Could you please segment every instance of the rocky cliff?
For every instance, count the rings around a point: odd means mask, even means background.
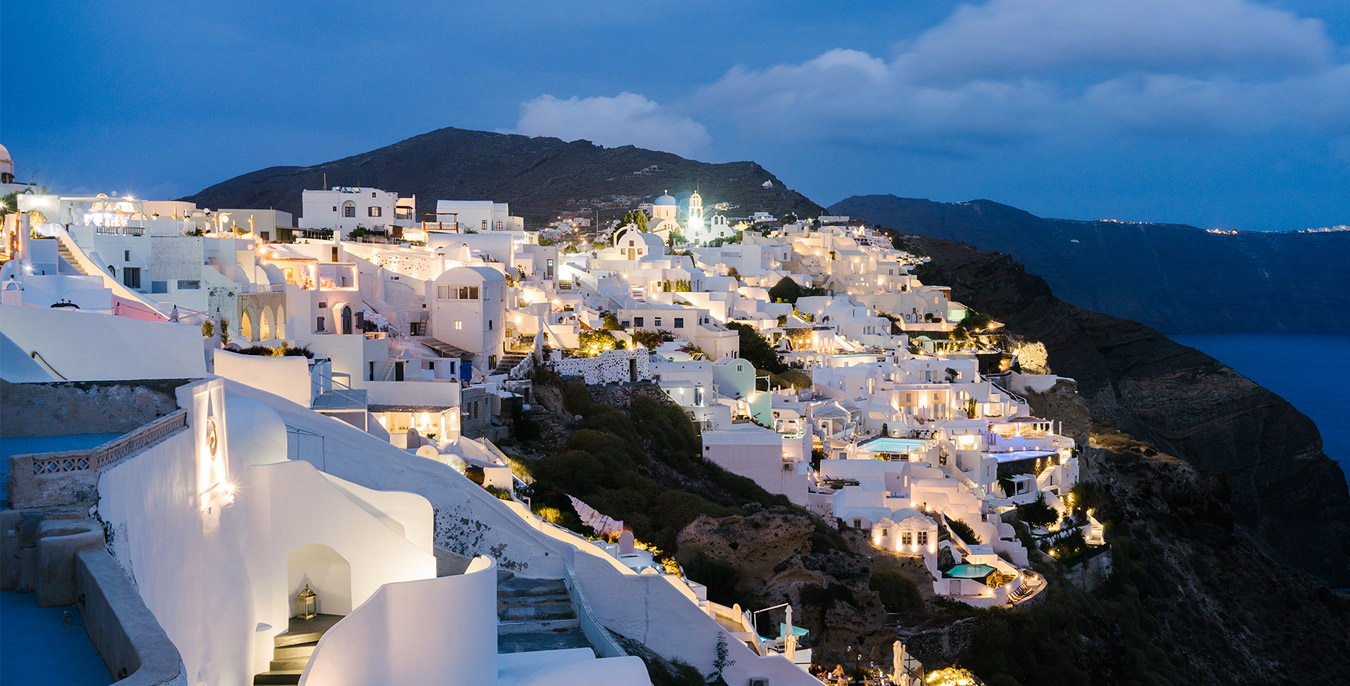
[[[1350,231],[1322,232],[1266,232],[1212,233],[1192,226],[1111,221],[1078,221],[1041,218],[1016,208],[986,200],[957,203],[942,203],[887,195],[854,196],[829,207],[832,214],[845,214],[909,233],[965,242],[982,250],[1006,252],[1049,283],[1059,297],[1083,307],[1140,322],[1170,333],[1273,331],[1350,331],[1350,290],[1345,289],[1342,264],[1350,262]]]
[[[1089,410],[1096,420],[1156,446],[1158,450],[1178,456],[1204,474],[1218,476],[1229,491],[1236,532],[1270,556],[1340,587],[1350,586],[1350,500],[1344,474],[1322,451],[1321,437],[1314,423],[1288,403],[1205,354],[1174,342],[1147,326],[1070,305],[1055,297],[1043,279],[1029,274],[1008,255],[981,252],[960,243],[925,237],[912,237],[901,241],[934,260],[924,271],[930,282],[951,285],[953,297],[1006,323],[1008,331],[1044,343],[1053,372],[1074,378]]]
[[[707,206],[726,201],[737,205],[729,214],[743,217],[758,209],[780,215],[792,212],[814,217],[822,209],[754,162],[711,164],[690,160],[668,153],[627,146],[608,149],[583,140],[565,142],[559,139],[444,128],[361,154],[309,166],[283,166],[267,168],[229,179],[183,199],[207,208],[269,207],[288,211],[300,220],[302,190],[322,188],[325,178],[329,186],[367,186],[417,197],[418,218],[434,210],[437,199],[490,200],[510,203],[513,214],[524,217],[530,226],[545,223],[564,211],[599,211],[605,220],[669,190],[674,194],[699,188]]]

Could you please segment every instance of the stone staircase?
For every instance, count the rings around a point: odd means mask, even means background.
[[[504,375],[508,373],[528,356],[529,352],[506,352],[498,361],[498,365],[490,375]]]
[[[562,579],[521,579],[508,572],[500,572],[498,578],[498,654],[580,648],[593,649],[583,633],[574,609],[571,596]]]
[[[57,238],[58,248],[58,253],[63,260],[76,270],[79,274],[88,275],[76,259],[67,242],[68,239]]]
[[[292,685],[297,684],[322,635],[341,619],[341,615],[318,614],[312,619],[304,620],[293,617],[289,620],[288,631],[274,637],[274,653],[268,671],[255,675],[253,682],[254,686],[269,685]]]

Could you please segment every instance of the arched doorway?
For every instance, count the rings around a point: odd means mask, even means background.
[[[274,328],[272,310],[268,307],[263,307],[261,313],[259,331],[259,340],[264,341],[271,340],[274,336],[273,330]]]
[[[307,584],[318,596],[318,612],[322,614],[339,615],[349,614],[353,608],[353,593],[351,579],[351,564],[328,545],[312,543],[290,551],[287,555],[287,590],[288,614],[295,617],[295,598]]]
[[[276,309],[275,332],[275,337],[278,339],[282,339],[286,338],[286,317],[284,307],[283,305],[278,305]]]
[[[353,320],[352,311],[349,306],[344,305],[341,309],[340,320],[340,330],[342,334],[349,334],[353,333]]]
[[[252,342],[255,340],[254,336],[252,318],[248,310],[241,312],[240,323],[240,337],[246,341]]]

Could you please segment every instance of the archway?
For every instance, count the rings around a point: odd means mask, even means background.
[[[312,543],[290,551],[287,555],[287,589],[288,615],[295,616],[295,598],[306,584],[317,594],[318,612],[322,614],[339,615],[349,614],[353,608],[353,595],[350,563],[328,545]]]
[[[261,313],[259,331],[259,340],[264,341],[271,340],[274,336],[274,327],[272,311],[270,307],[263,307]]]
[[[286,339],[286,317],[283,304],[276,307],[275,332],[275,338],[280,339]]]
[[[340,330],[342,334],[349,334],[353,333],[353,316],[351,306],[343,305],[341,309],[340,320]]]
[[[248,310],[241,311],[239,331],[241,338],[252,343],[255,339],[253,335],[253,329],[252,318]]]

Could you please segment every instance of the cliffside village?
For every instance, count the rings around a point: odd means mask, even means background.
[[[653,384],[684,410],[700,431],[703,458],[841,527],[866,532],[875,547],[923,562],[934,594],[977,607],[1010,606],[1036,598],[1047,582],[1029,568],[1027,542],[1048,549],[1070,537],[1089,549],[1103,545],[1101,524],[1070,501],[1080,471],[1076,445],[1052,421],[1033,416],[1023,393],[1051,389],[1058,377],[1026,372],[997,344],[999,326],[913,273],[927,259],[895,248],[888,234],[846,217],[731,216],[732,197],[706,205],[697,189],[654,193],[620,220],[601,225],[573,217],[531,230],[502,201],[440,199],[419,218],[416,199],[365,186],[305,190],[302,214],[125,197],[51,195],[14,182],[11,171],[0,194],[16,193],[4,219],[0,319],[5,405],[5,487],[2,588],[30,590],[42,605],[77,605],[109,674],[150,683],[281,683],[650,684],[647,669],[621,638],[735,684],[808,684],[836,678],[811,657],[811,636],[792,623],[793,608],[729,607],[708,599],[706,587],[656,559],[610,514],[573,500],[592,538],[541,519],[521,493],[527,484],[496,444],[537,404],[532,379],[542,371],[595,386]],[[921,683],[923,671],[898,644],[884,675],[898,684]],[[1028,540],[1003,517],[1018,508],[1037,514]]]

